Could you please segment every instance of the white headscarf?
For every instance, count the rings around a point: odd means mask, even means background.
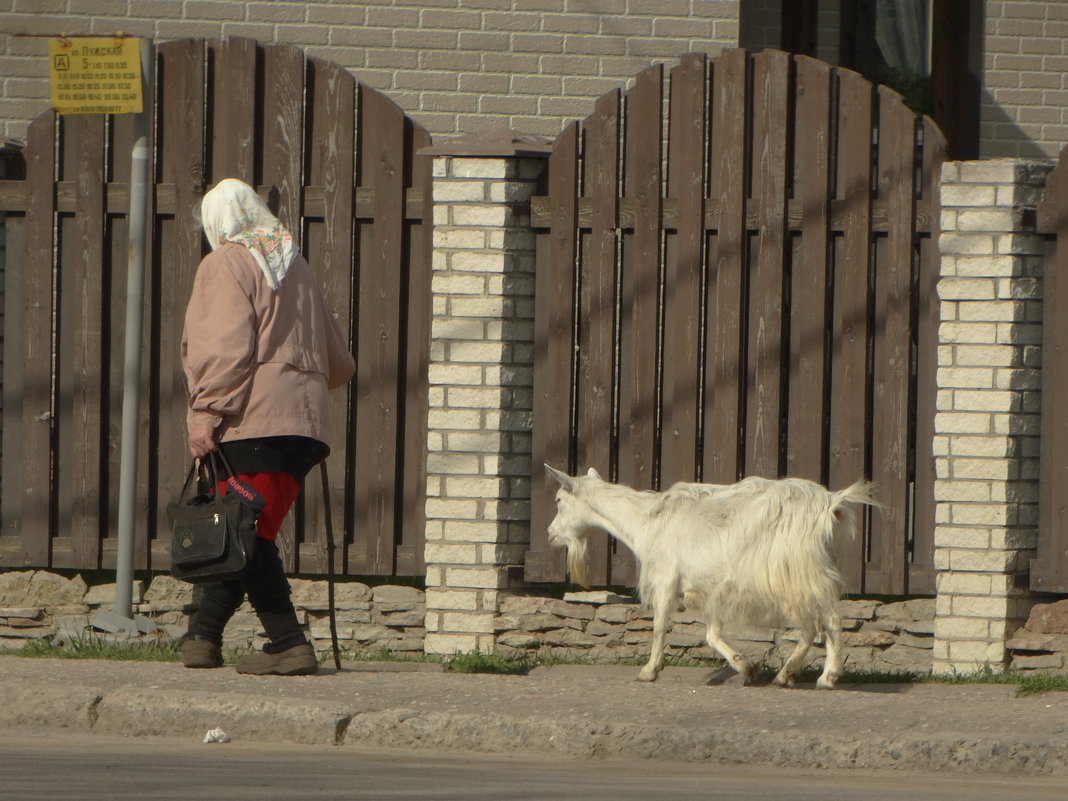
[[[255,259],[272,290],[278,289],[298,251],[291,234],[270,211],[266,204],[251,187],[239,180],[229,178],[221,181],[203,197],[201,205],[201,220],[205,234],[213,250],[228,242],[238,243],[246,247]]]

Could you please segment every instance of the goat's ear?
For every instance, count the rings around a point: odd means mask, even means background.
[[[597,478],[595,479],[601,480],[601,476],[595,468],[590,467],[587,472],[588,477]]]
[[[569,491],[572,491],[573,482],[573,478],[570,476],[554,468],[547,464],[544,464],[545,468],[549,477],[557,481],[561,487]]]

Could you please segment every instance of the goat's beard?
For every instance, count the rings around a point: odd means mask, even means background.
[[[586,570],[587,543],[585,539],[569,539],[566,546],[567,552],[568,571],[572,580],[583,587],[588,587],[587,581]]]

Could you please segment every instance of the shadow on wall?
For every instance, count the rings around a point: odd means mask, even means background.
[[[1039,133],[1045,128],[1045,123],[1035,123],[1025,130],[986,89],[982,93],[980,116],[980,155],[982,159],[1000,158],[1004,157],[1033,160],[1050,161],[1057,158],[1066,141],[1036,139],[1034,134]],[[1054,127],[1062,129],[1059,119]]]

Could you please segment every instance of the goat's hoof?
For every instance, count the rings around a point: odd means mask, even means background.
[[[743,686],[749,686],[753,684],[756,678],[755,671],[751,666],[747,665],[744,668],[737,671],[737,683],[739,683]]]
[[[756,676],[756,672],[755,667],[742,657],[738,656],[734,659],[730,661],[742,678],[743,684],[748,685],[752,684]]]
[[[835,689],[836,683],[839,677],[837,676],[825,676],[821,675],[816,683],[816,689],[832,690]]]

